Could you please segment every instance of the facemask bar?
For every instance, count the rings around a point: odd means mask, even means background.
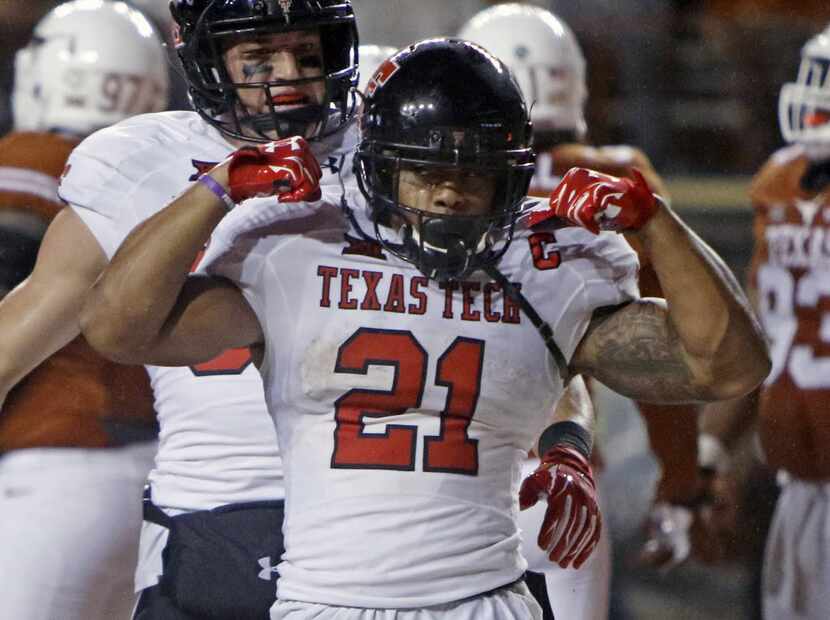
[[[806,144],[821,144],[830,145],[830,60],[821,58],[808,58],[802,59],[797,82],[785,84],[782,88],[779,100],[779,123],[785,141]]]

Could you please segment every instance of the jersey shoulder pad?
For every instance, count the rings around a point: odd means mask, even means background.
[[[581,227],[572,225],[559,218],[551,218],[533,226],[528,226],[528,217],[523,217],[517,222],[514,236],[516,240],[529,238],[538,233],[551,233],[563,258],[585,258],[606,263],[622,274],[637,270],[639,266],[638,255],[622,234],[611,232],[602,232],[596,235]]]
[[[808,158],[800,146],[795,145],[777,150],[765,163],[753,179],[749,191],[751,199],[756,208],[763,208],[774,204],[791,202],[796,196],[801,196],[800,181],[808,166]]]
[[[83,141],[71,154],[60,184],[59,195],[65,202],[105,214],[132,192],[133,188],[152,172],[164,169],[171,160],[181,156],[182,147],[192,142],[199,133],[207,135],[203,122],[196,113],[179,111],[148,114],[136,116],[96,132]]]

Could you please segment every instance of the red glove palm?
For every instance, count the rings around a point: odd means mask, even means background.
[[[321,195],[319,184],[322,173],[320,167],[307,142],[301,137],[293,137],[258,146],[246,146],[232,153],[228,171],[229,177],[229,193],[234,202],[238,203],[247,199],[260,196],[277,196],[279,202],[312,202],[320,199]]]
[[[530,224],[534,225],[555,216],[566,220],[573,224],[583,227],[596,234],[601,230],[620,231],[638,230],[653,216],[657,209],[657,201],[642,175],[636,169],[632,169],[633,180],[626,178],[620,178],[583,168],[571,168],[550,195],[549,209],[531,215]]]
[[[520,508],[524,510],[534,505],[541,499],[546,499],[548,505],[537,541],[540,548],[547,552],[550,560],[565,568],[571,564],[577,569],[588,559],[598,543],[601,531],[601,517],[596,497],[596,491],[591,467],[586,457],[579,451],[567,445],[557,444],[545,454],[539,467],[523,481],[519,494]]]

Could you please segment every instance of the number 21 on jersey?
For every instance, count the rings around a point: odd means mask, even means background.
[[[426,385],[429,354],[410,331],[360,328],[339,349],[335,373],[366,375],[371,365],[389,366],[395,370],[392,390],[352,389],[335,401],[335,419],[334,448],[331,460],[331,468],[389,469],[407,471],[415,471],[418,427],[412,425],[388,423],[384,434],[364,434],[364,419],[398,415],[420,407]],[[471,475],[478,475],[478,440],[469,438],[468,431],[479,398],[485,342],[458,336],[437,361],[435,385],[447,388],[447,399],[440,417],[440,435],[424,437],[423,471]]]

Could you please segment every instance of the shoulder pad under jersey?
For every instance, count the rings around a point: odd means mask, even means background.
[[[750,197],[754,206],[758,208],[764,208],[774,204],[785,204],[793,201],[795,197],[803,196],[803,192],[800,187],[800,181],[806,170],[809,162],[803,149],[798,144],[777,150],[765,163],[754,177],[750,187]]]
[[[94,133],[82,142],[71,154],[59,190],[60,198],[75,206],[85,208],[107,215],[139,183],[153,171],[162,169],[175,158],[188,157],[195,143],[223,143],[221,136],[194,112],[176,111],[136,116]]]

